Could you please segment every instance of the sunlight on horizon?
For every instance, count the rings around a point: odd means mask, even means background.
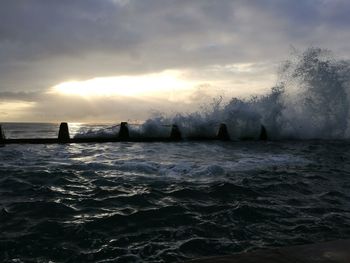
[[[32,108],[35,107],[36,103],[34,102],[16,101],[13,101],[9,102],[0,102],[0,116],[3,121],[13,121],[13,120],[22,116],[24,112],[26,112]]]
[[[81,81],[70,81],[61,83],[51,88],[49,93],[72,96],[80,96],[88,99],[96,97],[113,96],[136,97],[172,97],[178,95],[178,92],[184,92],[193,90],[199,83],[181,78],[181,71],[172,71],[168,70],[158,73],[142,75],[132,76],[100,77]]]

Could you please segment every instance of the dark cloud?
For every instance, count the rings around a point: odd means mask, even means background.
[[[3,92],[0,91],[0,101],[9,101],[13,100],[28,101],[30,102],[35,101],[40,97],[41,94],[42,93],[33,91],[27,92],[22,91],[18,92],[5,91]]]

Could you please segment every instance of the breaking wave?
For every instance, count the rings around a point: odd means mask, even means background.
[[[260,133],[260,127],[264,124],[270,139],[344,139],[349,138],[349,101],[350,79],[350,61],[336,59],[329,50],[311,47],[303,52],[294,51],[291,58],[282,63],[279,70],[276,85],[272,88],[270,93],[262,96],[253,96],[248,99],[232,98],[228,103],[224,103],[222,97],[217,98],[209,105],[196,112],[189,114],[177,114],[170,116],[159,114],[145,121],[142,125],[130,126],[130,136],[163,137],[168,136],[171,128],[170,124],[176,124],[182,132],[184,137],[214,137],[221,122],[226,124],[231,139],[258,138]],[[115,127],[109,130],[81,132],[77,134],[77,137],[95,136],[97,134],[103,136],[113,136],[117,132]]]

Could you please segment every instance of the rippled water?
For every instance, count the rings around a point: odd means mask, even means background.
[[[227,254],[267,247],[273,247],[350,237],[350,143],[346,141],[282,141],[278,142],[224,142],[131,143],[82,144],[62,145],[10,145],[0,148],[0,262],[177,262],[198,257]]]

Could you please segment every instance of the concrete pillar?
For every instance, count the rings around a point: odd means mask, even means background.
[[[120,127],[118,138],[121,139],[127,139],[129,138],[129,134],[128,123],[126,122],[121,122]]]
[[[261,125],[260,135],[259,136],[259,140],[264,140],[264,141],[268,139],[268,137],[266,129],[264,125]]]
[[[5,142],[5,135],[2,127],[0,124],[0,145],[3,145]]]
[[[172,127],[170,137],[171,140],[181,140],[182,138],[181,132],[180,131],[177,125],[173,124],[175,125],[172,125]]]
[[[230,140],[230,138],[226,124],[222,123],[221,123],[219,127],[219,128],[216,138],[217,136],[217,139],[221,140],[226,141]]]
[[[66,122],[62,122],[60,125],[59,129],[58,138],[59,143],[66,143],[70,141],[70,138],[68,124]]]

